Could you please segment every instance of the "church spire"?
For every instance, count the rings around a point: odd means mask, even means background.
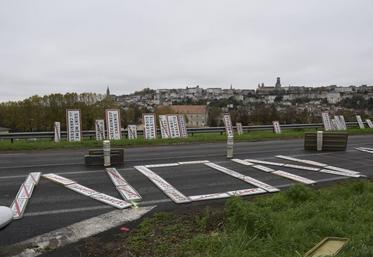
[[[107,86],[106,95],[108,98],[110,95],[110,91],[109,86]]]

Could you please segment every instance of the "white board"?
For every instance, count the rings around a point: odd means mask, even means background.
[[[251,189],[246,189],[231,191],[230,191],[226,193],[232,196],[242,196],[258,194],[262,194],[268,192],[261,188],[249,188]]]
[[[347,128],[347,126],[343,115],[339,115],[339,118],[343,127],[344,130],[348,129]]]
[[[234,135],[233,129],[232,126],[231,117],[229,113],[225,113],[227,114],[224,114],[223,118],[224,126],[225,124],[226,133],[228,137],[233,137]]]
[[[255,165],[255,164],[245,160],[237,159],[232,159],[230,160],[239,164],[241,164],[247,166],[251,166]]]
[[[133,139],[137,139],[137,126],[135,125],[128,125],[127,130],[128,135],[128,139],[133,140]]]
[[[189,136],[188,135],[186,125],[184,114],[178,114],[177,116],[179,129],[181,137],[185,138]]]
[[[191,202],[191,200],[186,196],[179,191],[166,181],[148,168],[144,166],[135,166],[134,168],[138,170],[140,172],[150,180],[160,189],[169,197],[176,203],[184,203]]]
[[[54,142],[56,143],[60,142],[61,138],[61,127],[60,122],[54,122]]]
[[[271,173],[275,171],[275,170],[272,169],[268,167],[261,165],[256,165],[252,166],[253,168],[266,172]]]
[[[167,119],[170,133],[170,137],[173,138],[180,138],[181,134],[180,133],[178,121],[178,119],[177,115],[167,115]]]
[[[156,139],[156,130],[155,119],[155,115],[153,114],[143,114],[144,133],[144,138],[147,140],[152,139]]]
[[[303,170],[315,171],[319,171],[321,169],[319,168],[311,167],[299,165],[291,164],[285,164],[284,167]]]
[[[183,165],[187,165],[198,164],[202,164],[210,162],[207,160],[198,160],[196,161],[190,161],[178,162],[178,164]]]
[[[214,193],[212,194],[207,194],[199,195],[189,196],[189,197],[192,201],[196,201],[209,200],[216,199],[227,198],[231,196],[227,193]]]
[[[115,168],[107,168],[106,171],[116,188],[123,198],[129,201],[138,201],[142,199],[141,195],[125,180]]]
[[[178,163],[163,163],[161,164],[155,164],[145,165],[146,168],[155,168],[168,167],[177,166],[180,164]]]
[[[275,133],[277,134],[281,134],[282,130],[281,132],[281,129],[279,121],[275,121],[271,122],[273,123],[273,128]]]
[[[279,191],[279,189],[260,181],[248,176],[246,176],[237,172],[214,163],[205,163],[205,165],[222,172],[226,174],[241,180],[245,181],[245,182],[256,186],[264,189],[269,192],[275,192]]]
[[[170,132],[167,116],[168,115],[159,115],[159,122],[161,133],[161,137],[164,139],[170,138],[171,137]]]
[[[351,174],[343,172],[332,170],[325,169],[321,169],[319,172],[330,174],[342,176],[353,177],[358,178],[356,177],[361,177],[361,175],[357,174]]]
[[[95,194],[98,194],[98,192],[94,190],[79,184],[76,183],[72,184],[66,185],[66,189],[67,188],[80,194],[87,196],[91,196]]]
[[[356,118],[360,129],[365,129],[365,127],[363,123],[362,119],[360,115],[356,115]]]
[[[274,172],[273,173],[273,174],[281,176],[295,181],[300,182],[304,184],[315,184],[316,182],[316,181],[299,176],[294,174],[279,170],[278,170]]]
[[[76,183],[76,182],[67,178],[57,175],[58,174],[56,174],[51,173],[47,174],[44,174],[41,176],[52,181],[66,186],[67,185]]]
[[[89,196],[92,198],[99,201],[112,206],[119,209],[123,209],[131,206],[131,204],[125,201],[108,195],[101,193],[97,194],[96,194]]]
[[[13,213],[13,219],[18,219],[22,218],[26,208],[27,204],[29,200],[28,198],[16,198],[12,203],[10,207]]]
[[[369,128],[373,128],[373,124],[371,120],[370,119],[366,119],[366,122]]]
[[[120,110],[118,109],[106,109],[105,112],[106,123],[107,131],[107,138],[110,140],[120,140],[121,138],[121,125]]]
[[[80,110],[76,109],[67,109],[66,111],[67,137],[68,141],[73,142],[80,142],[82,139],[81,120],[81,115]]]
[[[243,128],[242,123],[238,122],[236,123],[236,127],[238,135],[242,135],[243,133]]]
[[[332,130],[332,126],[331,121],[329,115],[329,113],[327,112],[322,112],[322,118],[324,126],[325,131],[327,131]]]
[[[101,141],[105,139],[105,121],[102,119],[97,119],[99,120],[95,120],[95,129],[96,139],[97,141]]]
[[[252,163],[255,163],[267,165],[278,166],[283,166],[286,164],[282,163],[272,162],[260,160],[250,159],[246,159],[244,160]]]

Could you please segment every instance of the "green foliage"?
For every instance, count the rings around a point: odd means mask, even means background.
[[[240,198],[232,198],[227,200],[223,216],[208,209],[194,218],[192,215],[178,216],[157,215],[144,221],[134,235],[129,238],[131,243],[135,239],[136,244],[127,244],[131,252],[135,252],[135,256],[176,256],[185,257],[189,256],[214,257],[300,257],[326,236],[348,237],[350,241],[337,257],[364,257],[373,256],[373,183],[368,181],[357,181],[355,182],[347,182],[317,191],[301,185],[295,185],[284,191],[270,196],[257,197],[254,201],[247,201]],[[143,234],[144,238],[151,236],[152,240],[139,240],[139,234]],[[178,235],[178,240],[171,241],[171,235]],[[217,224],[224,224],[223,228]]]

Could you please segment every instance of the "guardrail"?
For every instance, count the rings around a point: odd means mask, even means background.
[[[34,140],[41,139],[49,139],[53,140],[54,136],[54,132],[52,130],[47,132],[15,132],[0,134],[0,140],[11,140],[12,142],[17,139],[30,139]],[[205,127],[203,128],[187,128],[188,134],[192,135],[198,133],[219,133],[223,134],[225,131],[225,127]],[[283,129],[306,129],[315,128],[313,129],[323,128],[323,123],[313,123],[311,124],[282,124],[281,127]],[[273,124],[269,125],[261,125],[243,126],[243,131],[246,132],[254,131],[273,130]],[[83,138],[95,138],[95,130],[88,130],[86,131],[82,131]],[[358,122],[346,122],[347,127],[354,127],[358,126]],[[67,135],[67,131],[61,131],[61,137],[66,139]],[[122,135],[123,137],[127,136],[127,129],[122,129]],[[138,135],[143,135],[143,130],[138,130]],[[160,129],[157,129],[157,134],[161,135],[160,134]],[[365,126],[367,124],[364,122]]]

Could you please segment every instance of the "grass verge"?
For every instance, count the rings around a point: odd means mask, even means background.
[[[11,143],[10,140],[6,140],[0,141],[0,151],[25,150],[35,150],[58,149],[90,148],[97,147],[101,147],[102,143],[95,140],[85,139],[81,142],[69,142],[64,140],[59,143],[55,143],[49,140],[39,140],[35,141],[29,140],[18,140]],[[169,145],[176,144],[199,143],[226,142],[226,135],[218,133],[198,133],[200,134],[189,135],[189,138],[165,139],[158,138],[154,140],[144,140],[143,136],[135,140],[121,139],[123,140],[112,141],[112,146],[123,147],[128,147],[152,145]],[[246,141],[252,141],[276,139],[280,139],[303,138],[304,132],[311,131],[316,131],[314,130],[305,130],[302,129],[298,130],[285,130],[280,134],[276,134],[271,131],[254,131],[240,135],[235,135],[235,142]],[[354,128],[347,131],[350,135],[373,134],[373,129],[363,129]]]
[[[103,243],[97,239],[90,239],[79,247],[84,256],[113,256],[120,257],[137,256],[148,257],[152,256],[207,257],[289,257],[302,256],[323,238],[328,236],[349,238],[350,240],[338,257],[373,257],[373,182],[367,181],[349,181],[318,190],[311,189],[302,185],[295,185],[282,192],[268,196],[260,196],[251,201],[247,201],[241,198],[232,198],[226,201],[225,207],[195,211],[191,208],[182,213],[156,213],[152,217],[144,219],[137,228],[127,233],[118,234],[116,238],[109,243]]]

